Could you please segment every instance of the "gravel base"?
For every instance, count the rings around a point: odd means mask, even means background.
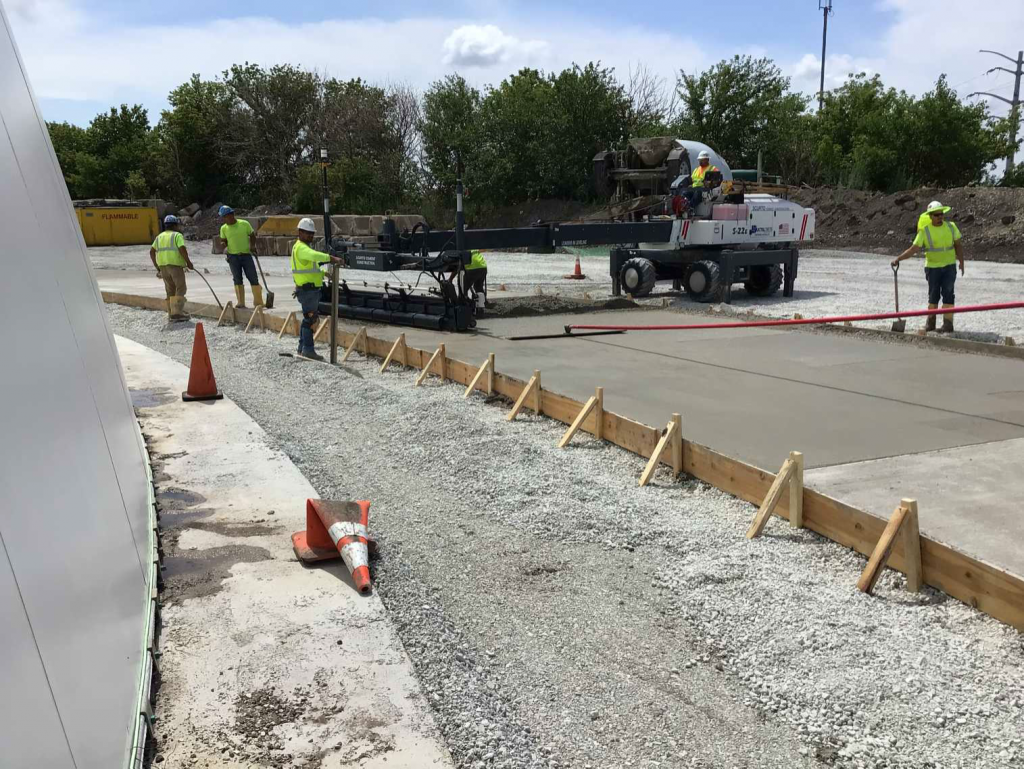
[[[931,589],[909,595],[899,574],[885,572],[872,598],[854,588],[865,559],[815,535],[772,521],[764,538],[751,542],[743,537],[754,508],[691,478],[674,483],[664,468],[646,490],[635,485],[644,462],[638,457],[584,435],[565,451],[554,447],[565,426],[528,415],[509,426],[501,409],[434,379],[414,389],[412,371],[377,374],[378,361],[333,367],[277,356],[295,343],[206,324],[218,385],[273,436],[325,498],[372,499],[371,526],[383,545],[374,580],[410,654],[458,767],[504,767],[1008,767],[1024,766],[1024,643],[1020,634]],[[193,339],[191,323],[167,327],[159,314],[108,305],[111,326],[118,332],[187,364]]]

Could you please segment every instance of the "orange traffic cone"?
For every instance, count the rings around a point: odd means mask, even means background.
[[[581,267],[579,255],[576,255],[575,261],[574,272],[571,274],[565,275],[563,279],[568,279],[581,280],[587,278],[581,271]]]
[[[369,552],[376,552],[376,543],[367,530],[370,501],[351,502],[309,499],[306,506],[307,529],[292,535],[293,550],[299,559],[308,563],[340,557],[344,560],[358,591],[365,594],[371,590],[368,562]]]
[[[189,380],[187,390],[181,394],[184,401],[201,401],[222,399],[223,395],[217,388],[202,323],[197,323],[191,360]]]

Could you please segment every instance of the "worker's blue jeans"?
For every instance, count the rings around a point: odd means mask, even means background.
[[[925,267],[925,274],[928,285],[928,304],[933,305],[939,305],[940,295],[943,305],[955,305],[954,288],[957,275],[957,267],[955,263],[941,267]]]
[[[315,351],[314,334],[314,325],[316,320],[322,290],[318,287],[310,289],[296,289],[295,296],[301,306],[303,317],[300,329],[298,352],[302,353]]]
[[[251,285],[258,285],[258,280],[256,268],[252,254],[228,254],[226,258],[230,268],[234,285],[239,286],[243,285],[243,272]]]

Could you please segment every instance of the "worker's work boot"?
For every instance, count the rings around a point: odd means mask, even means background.
[[[245,291],[243,285],[236,285],[234,287],[236,299],[236,307],[240,309],[246,309],[244,302],[245,302]]]
[[[171,312],[170,319],[176,321],[184,321],[189,319],[191,317],[184,311],[185,297],[176,296],[170,300],[171,306]]]
[[[947,313],[943,315],[943,323],[939,333],[951,333],[954,331],[953,318],[953,313]],[[944,305],[944,308],[950,308],[954,305]]]
[[[264,306],[264,303],[261,285],[256,284],[251,286],[251,290],[253,295],[253,307],[259,307]]]
[[[173,319],[173,298],[168,298],[166,301],[166,305],[168,317],[169,321]]]
[[[929,315],[926,319],[926,324],[924,329],[925,333],[930,332],[936,331],[936,327],[937,315]],[[929,304],[928,307],[933,310],[938,308],[938,305]]]
[[[300,357],[312,360],[319,361],[324,361],[325,359],[314,350],[307,350],[300,352]]]

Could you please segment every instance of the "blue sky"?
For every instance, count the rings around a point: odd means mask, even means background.
[[[419,89],[456,70],[479,86],[497,82],[524,65],[549,70],[599,59],[623,76],[641,64],[670,84],[680,68],[696,71],[734,53],[770,56],[793,80],[794,88],[816,92],[822,28],[816,0],[735,0],[704,4],[701,11],[668,10],[655,17],[651,11],[663,4],[645,4],[641,15],[636,4],[598,0],[478,2],[357,2],[230,0],[192,6],[129,0],[2,0],[46,118],[85,124],[98,112],[120,102],[144,104],[156,122],[169,90],[195,72],[213,78],[233,62],[290,63],[322,70],[339,77],[362,77],[372,82],[402,82]],[[972,0],[971,24],[961,23],[965,5],[961,0],[834,0],[835,12],[829,22],[828,86],[836,86],[850,71],[879,72],[887,83],[920,94],[944,71],[964,95],[973,90],[991,90],[1010,96],[1009,76],[999,72],[986,76],[984,70],[1005,62],[978,53],[978,48],[993,48],[1014,54],[1024,43],[1024,0]]]

